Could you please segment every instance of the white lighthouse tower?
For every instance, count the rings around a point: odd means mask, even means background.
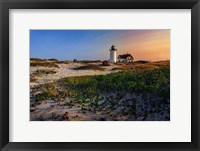
[[[115,63],[116,63],[117,59],[117,53],[116,55],[117,49],[116,50],[114,45],[112,45],[110,51],[110,62]]]

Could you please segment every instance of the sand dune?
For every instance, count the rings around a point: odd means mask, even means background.
[[[45,75],[38,77],[36,82],[31,82],[30,85],[33,86],[40,84],[41,84],[53,81],[61,78],[68,77],[80,76],[95,75],[100,75],[109,74],[115,72],[119,72],[116,70],[111,70],[115,67],[118,67],[118,65],[116,65],[112,64],[111,66],[107,66],[101,67],[105,70],[92,70],[88,69],[84,70],[75,70],[74,68],[80,67],[86,65],[82,63],[70,63],[68,64],[58,64],[59,68],[53,68],[56,72],[55,74],[51,74]],[[52,68],[39,66],[33,67],[31,65],[30,70],[30,74],[33,74],[35,71],[40,70],[48,69],[52,69]],[[99,63],[90,63],[93,65],[99,65]]]

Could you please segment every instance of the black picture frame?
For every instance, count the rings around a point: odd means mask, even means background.
[[[200,5],[199,0],[94,0],[27,0],[0,0],[0,84],[0,139],[0,148],[5,151],[12,150],[12,151],[27,150],[96,150],[138,150],[142,151],[149,150],[157,150],[170,151],[174,150],[179,151],[185,150],[200,151],[200,128],[200,102],[199,104],[200,97],[200,93],[198,93],[200,82],[199,78],[200,72],[200,55],[199,51],[200,47]],[[68,143],[70,142],[63,143],[59,142],[49,143],[46,142],[42,143],[33,142],[35,143],[25,142],[9,142],[9,9],[191,9],[191,52],[192,56],[191,69],[192,69],[191,74],[191,92],[192,96],[191,98],[192,104],[191,113],[192,117],[191,126],[191,142],[161,142],[163,143],[155,142],[139,142],[135,143],[125,142],[121,143],[111,142],[102,142],[88,143],[78,142]]]

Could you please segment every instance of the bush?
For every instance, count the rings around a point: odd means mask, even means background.
[[[37,94],[36,96],[36,100],[40,100],[38,101],[44,100],[51,99],[57,96],[58,92],[58,90],[55,84],[54,83],[50,83],[48,84],[42,85],[40,88],[40,89],[42,93]]]
[[[54,58],[50,58],[52,59],[48,59],[48,61],[51,61],[58,62],[58,60]]]
[[[105,69],[100,67],[101,66],[95,65],[88,65],[84,66],[81,66],[73,69],[78,70],[98,70],[102,71]]]
[[[102,61],[100,60],[81,60],[76,62],[83,63],[97,63]]]
[[[51,67],[58,68],[60,67],[56,64],[51,62],[40,62],[36,61],[38,62],[30,62],[30,66],[41,66],[48,67],[53,68]]]
[[[110,66],[109,62],[106,60],[102,62],[102,66]]]
[[[43,70],[38,70],[34,72],[30,75],[30,82],[36,82],[37,81],[37,77],[39,77],[45,75],[51,74],[55,74],[57,72],[54,70],[47,70],[41,69]]]
[[[59,61],[55,63],[59,64],[69,64],[71,62],[69,61]]]
[[[135,64],[143,64],[152,63],[150,61],[142,60],[139,60],[137,61],[132,62]]]
[[[50,70],[40,69],[42,70],[38,70],[33,73],[32,72],[32,76],[39,76],[51,74],[55,74],[57,72],[54,70]]]
[[[37,58],[30,58],[30,61],[43,61],[43,59]]]
[[[37,80],[34,75],[31,75],[30,78],[30,82],[36,82]]]

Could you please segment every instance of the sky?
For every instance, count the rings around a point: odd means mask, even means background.
[[[150,61],[165,60],[170,60],[170,29],[159,29],[157,30],[30,30],[30,58],[41,58],[46,59],[55,58],[59,60],[75,60],[73,59],[82,60],[109,60],[109,49],[113,44],[117,50],[117,56],[122,54],[129,53],[133,56],[135,60],[146,60]]]

